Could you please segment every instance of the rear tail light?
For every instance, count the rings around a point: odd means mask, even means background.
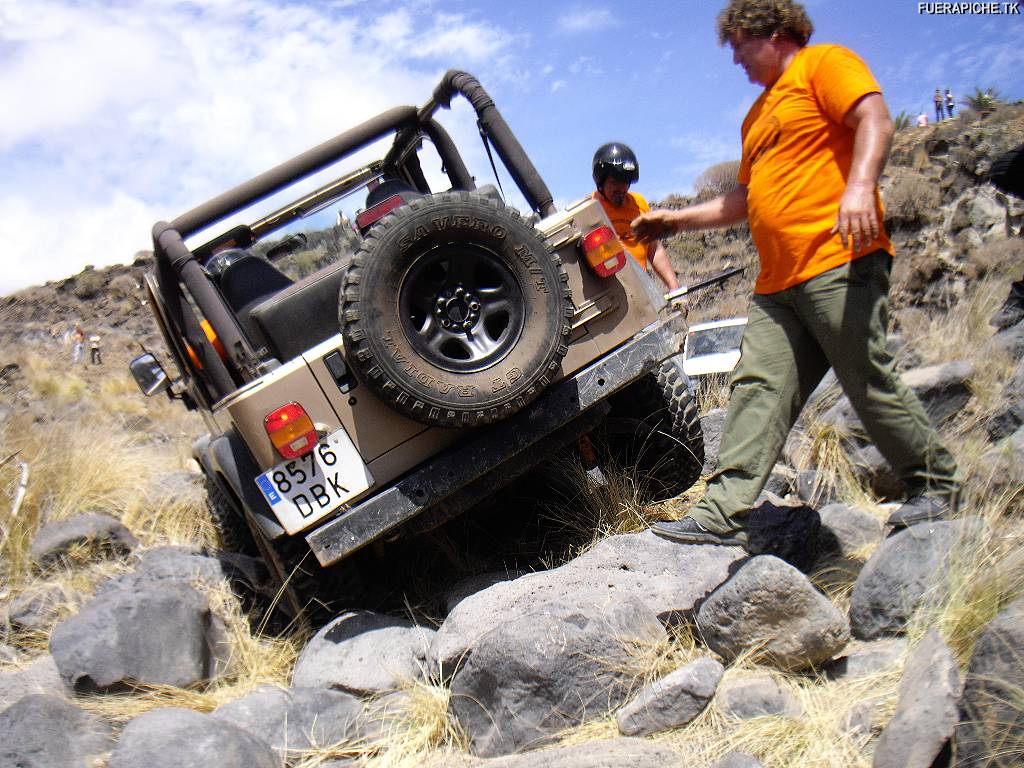
[[[598,226],[583,237],[582,248],[588,263],[595,273],[602,277],[612,276],[624,267],[626,263],[626,255],[622,245],[614,231],[609,226]]]
[[[267,434],[278,453],[285,459],[296,459],[312,451],[317,441],[316,431],[312,421],[301,405],[291,402],[274,410],[266,415],[264,423]]]
[[[399,206],[404,202],[398,194],[391,196],[359,213],[356,218],[356,226],[360,232],[364,232],[374,223]]]

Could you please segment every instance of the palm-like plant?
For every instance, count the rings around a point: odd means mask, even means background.
[[[912,116],[905,111],[900,111],[893,119],[894,126],[896,131],[901,131],[912,126]]]
[[[1002,95],[995,89],[990,87],[983,91],[980,87],[975,86],[974,93],[966,96],[962,99],[961,103],[975,111],[983,117],[993,112],[997,104],[1003,101]]]

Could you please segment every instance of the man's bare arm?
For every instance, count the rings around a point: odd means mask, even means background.
[[[855,252],[877,237],[881,228],[876,209],[875,198],[877,183],[889,155],[894,128],[887,106],[881,94],[873,93],[862,97],[849,111],[844,119],[844,124],[854,130],[854,146],[850,172],[844,192],[840,201],[835,224],[831,230],[832,234],[839,233],[844,248],[850,246]]]
[[[660,240],[652,242],[653,255],[651,259],[652,268],[665,285],[667,290],[671,291],[679,288],[679,283],[668,253],[662,242]]]
[[[676,210],[658,209],[641,215],[634,220],[631,225],[633,231],[641,240],[646,241],[668,237],[682,231],[707,229],[735,225],[747,219],[747,186],[739,185],[731,191],[714,199]]]

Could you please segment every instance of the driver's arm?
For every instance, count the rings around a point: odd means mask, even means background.
[[[677,276],[674,269],[671,264],[670,258],[666,248],[660,240],[651,242],[648,252],[651,264],[654,271],[665,285],[667,290],[671,291],[679,288]]]

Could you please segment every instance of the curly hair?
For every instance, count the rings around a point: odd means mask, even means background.
[[[813,25],[802,5],[792,0],[730,0],[717,19],[719,44],[723,45],[730,41],[736,33],[740,32],[753,37],[767,37],[776,33],[791,40],[801,47],[807,44],[813,32]]]

